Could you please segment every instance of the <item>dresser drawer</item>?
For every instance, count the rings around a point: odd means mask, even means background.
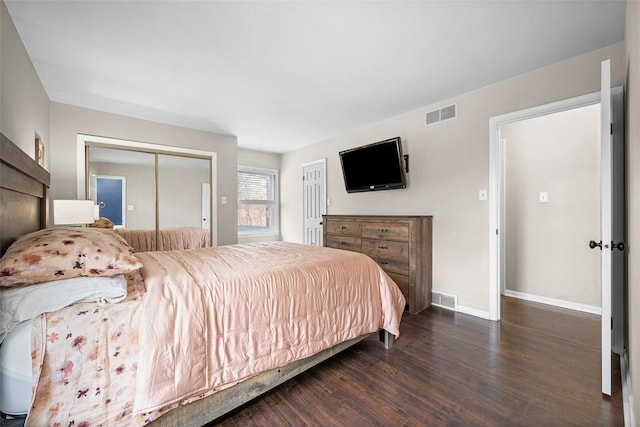
[[[386,258],[377,256],[371,256],[371,258],[387,272],[398,273],[398,274],[409,275],[409,269],[408,260],[399,260],[390,258]]]
[[[390,258],[402,260],[408,263],[408,242],[404,241],[383,240],[371,239],[362,239],[362,252],[370,256],[377,256],[381,258]]]
[[[409,228],[408,224],[404,223],[399,224],[388,222],[374,223],[362,223],[362,238],[383,239],[388,239],[408,241],[409,235]]]
[[[351,235],[360,236],[361,232],[361,223],[353,221],[336,221],[330,220],[325,222],[326,232],[330,234]]]
[[[398,274],[391,272],[386,272],[389,276],[398,286],[407,301],[407,305],[409,301],[409,277],[406,275]]]
[[[343,235],[345,236],[335,235],[327,235],[325,246],[338,249],[341,249],[359,252],[361,251],[361,241],[360,237],[351,236]]]

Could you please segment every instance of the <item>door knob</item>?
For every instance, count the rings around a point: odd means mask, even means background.
[[[592,239],[589,243],[589,247],[592,249],[599,247],[601,250],[602,248],[602,241],[601,241],[597,243],[593,240]]]
[[[611,245],[611,249],[612,251],[617,248],[618,249],[621,251],[624,251],[625,247],[625,246],[624,242],[614,243],[612,240]]]

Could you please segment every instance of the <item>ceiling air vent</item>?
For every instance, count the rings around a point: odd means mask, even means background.
[[[453,104],[448,106],[426,113],[426,120],[425,124],[428,126],[442,121],[453,119],[457,117],[457,104]]]

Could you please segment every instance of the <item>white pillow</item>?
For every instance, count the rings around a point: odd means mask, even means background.
[[[40,314],[47,312],[52,312],[78,302],[105,302],[116,303],[125,299],[127,295],[127,281],[123,275],[108,277],[79,277],[53,281],[34,285],[4,288],[0,288],[0,344],[14,326],[20,322],[34,318]]]

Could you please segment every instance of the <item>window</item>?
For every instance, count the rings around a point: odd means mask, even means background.
[[[279,229],[278,224],[278,205],[277,182],[277,170],[244,167],[240,166],[238,169],[238,233],[243,234],[270,233],[278,233]]]

